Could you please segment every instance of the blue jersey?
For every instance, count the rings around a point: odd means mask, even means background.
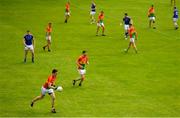
[[[178,18],[178,10],[176,9],[174,9],[174,13],[173,18]]]
[[[33,36],[30,34],[28,34],[24,36],[25,44],[28,45],[32,45]]]
[[[129,25],[130,24],[130,20],[132,20],[127,16],[126,15],[123,19],[125,25]]]
[[[91,11],[95,12],[96,11],[96,7],[95,4],[92,3],[91,7]]]

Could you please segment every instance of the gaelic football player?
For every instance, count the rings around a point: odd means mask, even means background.
[[[178,22],[177,24],[178,20],[178,11],[176,7],[174,7],[173,18],[174,25],[176,30],[178,29]]]
[[[24,62],[26,62],[28,52],[30,49],[32,56],[32,61],[34,64],[34,40],[33,36],[30,32],[29,30],[28,30],[26,35],[24,36],[23,43],[25,47],[25,49],[24,47],[25,53]]]
[[[129,46],[128,47],[125,51],[125,52],[129,52],[128,51],[132,45],[132,47],[133,47],[136,53],[137,53],[137,48],[136,47],[135,40],[137,40],[137,33],[133,25],[131,24],[129,24],[129,28],[128,31],[130,38]]]
[[[104,13],[105,12],[101,11],[98,17],[97,28],[96,36],[98,36],[98,33],[101,26],[102,28],[102,36],[105,36],[104,32],[105,28],[103,21],[104,19]]]
[[[66,4],[65,9],[65,21],[64,21],[66,24],[70,16],[70,3],[69,0]]]
[[[33,99],[31,103],[31,107],[33,107],[34,103],[38,101],[39,100],[43,99],[47,92],[51,97],[51,101],[52,99],[51,103],[52,107],[51,106],[51,111],[52,113],[56,113],[56,111],[54,105],[55,99],[55,95],[54,90],[58,89],[57,88],[56,86],[55,88],[55,82],[57,74],[58,71],[55,69],[52,70],[52,75],[49,76],[47,80],[41,88],[41,94]]]
[[[82,51],[82,55],[78,58],[76,64],[77,62],[78,71],[80,75],[80,78],[76,79],[77,80],[73,80],[73,85],[75,85],[77,81],[80,81],[79,86],[81,86],[83,81],[85,80],[85,75],[86,71],[85,67],[88,63],[89,65],[88,58],[86,52],[87,51]]]
[[[149,22],[149,26],[150,28],[153,27],[153,29],[156,29],[155,24],[155,14],[154,5],[153,5],[149,8],[148,12]]]
[[[91,6],[90,16],[91,24],[95,23],[95,18],[94,17],[96,13],[96,5],[93,0]]]
[[[46,29],[46,34],[47,46],[46,44],[43,48],[44,51],[47,47],[48,48],[48,52],[52,51],[50,49],[51,41],[51,37],[52,27],[52,23],[48,23],[48,25]]]
[[[125,38],[127,41],[128,35],[129,24],[131,23],[131,19],[126,12],[125,15],[123,19],[124,26],[125,34]]]

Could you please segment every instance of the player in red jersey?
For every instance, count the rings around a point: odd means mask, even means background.
[[[137,33],[133,25],[131,24],[129,24],[129,26],[128,33],[130,37],[130,41],[129,45],[127,49],[125,49],[126,54],[127,53],[130,47],[133,46],[133,49],[134,47],[136,54],[137,52],[137,48],[136,47],[135,40],[137,40]]]
[[[104,32],[105,28],[103,21],[104,19],[104,12],[102,10],[100,14],[98,17],[97,25],[97,29],[96,36],[98,36],[99,28],[102,27],[102,36],[105,36]]]
[[[47,46],[49,53],[50,52],[51,38],[52,27],[52,23],[48,23],[48,25],[46,29],[46,35],[47,45],[46,44],[43,48],[43,50],[45,50]]]
[[[69,0],[66,4],[65,9],[65,21],[64,21],[66,24],[70,16],[70,3]]]
[[[155,24],[155,12],[154,5],[151,5],[151,6],[148,11],[149,23],[149,24],[150,29],[153,25],[153,29],[156,29]]]
[[[52,113],[56,113],[56,111],[54,107],[55,97],[54,89],[55,90],[58,88],[56,87],[55,86],[55,82],[58,70],[54,69],[52,71],[52,75],[49,76],[47,80],[44,84],[41,89],[41,94],[33,99],[31,103],[31,107],[33,107],[34,103],[39,100],[43,99],[46,93],[48,93],[51,97],[52,101],[51,105],[52,103],[52,107],[51,111]]]
[[[76,82],[79,81],[80,81],[79,86],[81,86],[83,81],[84,81],[85,77],[86,69],[85,68],[86,64],[89,64],[88,59],[86,52],[87,51],[83,51],[82,54],[78,59],[76,63],[77,63],[78,71],[80,75],[80,78],[79,78],[75,80],[73,80],[73,84],[74,86]]]

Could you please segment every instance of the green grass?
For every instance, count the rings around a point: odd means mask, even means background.
[[[130,0],[96,0],[97,10],[96,18],[100,10],[104,10],[105,14],[104,22],[106,27],[106,37],[95,37],[96,25],[90,25],[89,20],[89,11],[91,0],[79,0],[71,1],[71,11],[72,15],[68,24],[64,24],[64,7],[67,0],[33,0],[29,1],[23,0],[0,0],[0,56],[1,54],[0,63],[0,117],[23,116],[44,116],[48,117],[63,116],[116,116],[141,116],[150,117],[157,116],[161,117],[166,116],[180,116],[180,79],[180,56],[179,52],[180,48],[180,31],[173,30],[172,15],[173,6],[170,6],[170,0],[140,0],[136,1]],[[33,109],[29,106],[31,99],[40,94],[40,88],[45,81],[53,68],[59,69],[57,84],[63,86],[64,90],[62,93],[56,93],[56,108],[58,113],[54,114],[50,113],[50,98],[48,95],[41,101],[37,102]],[[136,55],[132,49],[126,54],[121,51],[128,46],[128,41],[124,40],[123,33],[123,27],[119,25],[125,12],[127,12],[132,18],[138,34],[138,39],[137,46],[140,52]],[[87,68],[87,78],[81,87],[72,87],[72,79],[79,76],[76,69],[76,59],[84,49],[88,51],[90,64]],[[30,30],[33,34],[35,38],[35,64],[30,63],[30,53],[28,56],[28,61],[25,65],[23,62],[24,48],[22,42],[23,36],[26,30]],[[52,45],[52,52],[43,52],[42,47],[45,43],[45,28],[48,22],[53,22]],[[155,30],[148,28],[147,10],[151,4],[155,5],[157,19],[156,21],[157,29]],[[178,0],[177,6],[180,10],[180,3]]]

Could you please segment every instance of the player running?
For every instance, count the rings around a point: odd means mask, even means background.
[[[128,35],[129,24],[131,23],[131,19],[126,12],[125,15],[123,19],[124,26],[125,34],[125,38],[127,41]]]
[[[28,52],[30,49],[32,56],[32,61],[34,64],[34,38],[32,34],[31,34],[29,30],[28,30],[26,35],[24,36],[23,43],[25,47],[25,49],[24,47],[25,53],[24,62],[26,62]]]
[[[48,25],[46,29],[46,35],[47,45],[46,44],[43,48],[44,51],[46,48],[47,47],[48,48],[48,52],[52,51],[50,49],[51,41],[51,37],[52,27],[52,23],[48,23]]]
[[[176,31],[178,28],[178,22],[177,24],[178,20],[178,11],[176,7],[174,7],[174,13],[173,11],[174,16],[173,14],[173,20]]]
[[[137,49],[135,44],[135,40],[137,40],[137,33],[133,25],[131,24],[129,24],[129,27],[128,32],[130,37],[130,41],[129,45],[127,49],[125,49],[126,54],[132,45],[134,49],[137,54]]]
[[[66,24],[70,16],[70,3],[69,0],[66,4],[65,9],[65,21],[64,21]]]
[[[103,21],[104,19],[104,13],[105,12],[101,11],[99,16],[98,16],[97,29],[96,36],[98,36],[98,33],[101,26],[102,28],[102,36],[105,36],[104,32],[105,28]]]
[[[73,80],[73,84],[74,86],[76,82],[79,81],[80,81],[79,86],[81,86],[83,81],[85,80],[85,76],[86,70],[85,68],[86,64],[89,64],[88,59],[86,52],[87,51],[83,51],[82,54],[78,59],[76,63],[77,63],[78,71],[80,75],[80,78],[79,78],[75,80]]]
[[[154,27],[155,21],[155,14],[154,5],[153,5],[149,8],[148,13],[149,21],[149,25],[150,29],[153,25],[153,29],[156,29],[155,25]]]
[[[91,6],[90,16],[91,24],[95,23],[95,18],[94,17],[96,13],[96,5],[93,0]]]
[[[49,76],[47,80],[44,84],[41,89],[41,94],[33,99],[31,103],[31,107],[33,107],[34,103],[39,100],[43,99],[46,93],[47,93],[51,96],[52,102],[51,101],[52,107],[51,111],[52,113],[56,113],[56,111],[54,105],[55,99],[55,95],[54,90],[58,89],[57,88],[56,86],[55,88],[55,82],[58,70],[54,69],[52,71],[52,75]]]

